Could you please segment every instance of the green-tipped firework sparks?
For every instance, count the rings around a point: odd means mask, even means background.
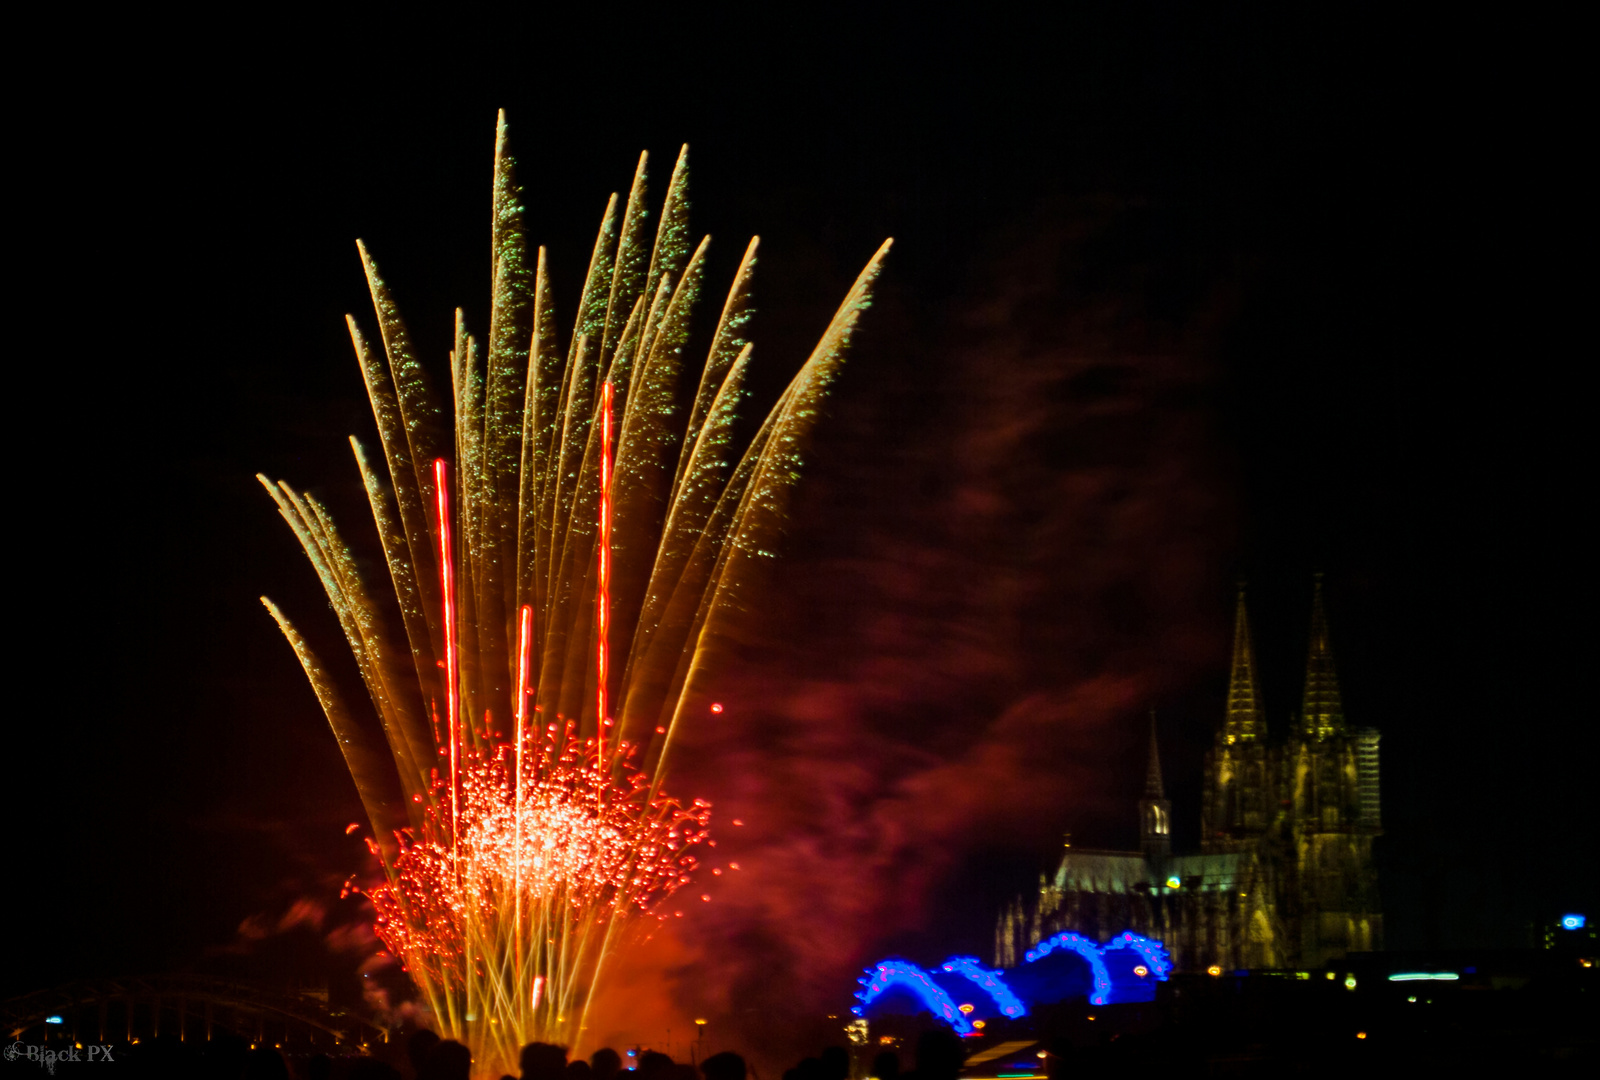
[[[408,970],[443,1033],[470,1046],[479,1065],[508,1070],[526,1041],[577,1042],[609,954],[630,940],[629,926],[667,917],[659,902],[690,881],[711,808],[670,798],[661,788],[675,734],[685,717],[704,714],[719,622],[744,603],[754,562],[772,552],[805,444],[890,246],[886,241],[857,278],[815,349],[751,438],[741,446],[738,423],[752,347],[746,339],[757,241],[752,239],[733,278],[695,387],[679,386],[710,238],[689,245],[686,148],[678,155],[655,228],[646,205],[647,156],[641,158],[625,205],[612,196],[602,220],[566,348],[559,344],[543,248],[529,260],[503,113],[498,124],[493,185],[493,295],[486,341],[467,335],[459,310],[450,360],[454,439],[387,288],[365,246],[359,246],[376,312],[381,349],[347,319],[379,433],[382,460],[351,438],[388,568],[403,634],[393,632],[326,509],[310,494],[261,478],[321,578],[371,698],[394,768],[392,775],[303,639],[276,605],[263,599],[294,648],[330,721],[368,814],[386,879],[370,891],[379,937]]]

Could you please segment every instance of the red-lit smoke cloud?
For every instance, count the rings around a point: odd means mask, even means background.
[[[794,531],[743,637],[739,661],[720,673],[714,693],[727,710],[699,718],[675,753],[671,789],[713,799],[718,845],[674,925],[684,956],[654,1024],[695,1011],[718,1018],[718,1043],[781,1059],[838,1029],[808,1030],[805,1020],[847,1009],[856,974],[889,943],[929,929],[944,892],[994,885],[959,879],[984,849],[1057,851],[1059,832],[1107,796],[1097,778],[1161,693],[1219,655],[1217,590],[1231,515],[1213,450],[1209,353],[1218,301],[1211,297],[1171,314],[1150,309],[1135,265],[1098,284],[1079,254],[1084,231],[1055,223],[1012,250],[947,337],[910,356],[893,313],[869,328],[823,427],[793,515]],[[734,860],[742,869],[709,875]]]

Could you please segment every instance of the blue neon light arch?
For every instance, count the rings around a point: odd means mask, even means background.
[[[1171,958],[1162,943],[1127,930],[1102,946],[1075,932],[1061,932],[1037,944],[1024,955],[1028,966],[1059,950],[1076,954],[1087,964],[1093,983],[1087,1000],[1094,1006],[1110,1005],[1113,995],[1130,1000],[1147,1000],[1155,982],[1168,980],[1173,969]],[[884,960],[867,971],[855,996],[859,1003],[851,1011],[859,1017],[888,990],[899,987],[909,990],[928,1010],[948,1023],[957,1034],[972,1034],[974,1023],[960,1011],[953,996],[936,982],[930,972],[907,960]],[[987,969],[974,957],[952,957],[941,965],[938,972],[962,977],[985,991],[1003,1017],[1016,1018],[1027,1014],[1028,1006],[1005,981],[1005,972]],[[1130,962],[1139,981],[1129,984],[1114,980],[1107,962],[1107,953],[1122,949],[1135,954]],[[1142,976],[1136,971],[1140,961],[1146,970]],[[1118,971],[1124,970],[1119,959]]]
[[[1169,978],[1172,968],[1170,957],[1162,944],[1130,931],[1125,931],[1104,946],[1102,952],[1118,949],[1131,949],[1143,960],[1151,975],[1158,981],[1165,981]]]
[[[1027,1014],[1027,1007],[1004,982],[1001,972],[983,968],[977,959],[972,957],[952,957],[942,965],[942,970],[964,976],[985,991],[994,1002],[1002,1015],[1013,1019]]]
[[[858,980],[864,988],[855,995],[860,1003],[851,1009],[854,1014],[859,1016],[890,987],[900,986],[910,990],[932,1013],[943,1018],[957,1034],[966,1034],[972,1030],[971,1022],[959,1010],[953,999],[929,977],[928,973],[915,964],[906,961],[886,960],[869,969],[868,977]]]
[[[1098,1006],[1108,1004],[1111,988],[1111,981],[1099,945],[1075,932],[1063,932],[1041,942],[1025,954],[1026,962],[1036,962],[1057,949],[1064,949],[1077,953],[1089,964],[1093,980],[1093,988],[1089,996],[1089,1003]]]

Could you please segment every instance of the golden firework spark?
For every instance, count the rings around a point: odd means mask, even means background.
[[[607,955],[626,939],[625,924],[689,881],[710,814],[707,803],[679,804],[660,789],[674,735],[686,715],[712,714],[705,688],[721,616],[739,604],[753,560],[770,557],[806,441],[890,246],[887,240],[863,269],[810,356],[742,450],[736,433],[753,346],[746,340],[757,239],[751,239],[726,297],[692,396],[679,386],[710,238],[689,247],[687,146],[678,156],[655,228],[646,201],[648,155],[642,155],[625,204],[612,195],[601,223],[566,349],[560,348],[543,247],[530,266],[503,112],[498,122],[493,186],[492,301],[486,341],[468,335],[460,310],[450,359],[453,436],[375,262],[358,241],[377,317],[381,351],[346,317],[379,432],[383,462],[350,439],[382,545],[404,638],[394,635],[327,511],[312,495],[260,476],[320,577],[357,663],[395,767],[391,775],[313,652],[279,608],[262,598],[294,648],[330,722],[369,816],[386,880],[372,891],[378,935],[407,968],[444,1033],[470,1045],[480,1066],[509,1067],[520,1045],[533,1039],[570,1042],[580,1033]]]

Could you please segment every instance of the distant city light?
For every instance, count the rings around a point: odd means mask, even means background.
[[[1583,929],[1586,925],[1586,916],[1582,914],[1577,914],[1567,914],[1562,916],[1560,922],[1563,929],[1570,930]]]
[[[1222,974],[1222,968],[1218,965],[1213,964],[1207,968],[1207,973],[1216,978]]]
[[[1175,889],[1181,887],[1181,879],[1176,876],[1169,876],[1166,883],[1167,887]]]
[[[1347,990],[1353,991],[1357,985],[1357,978],[1352,974],[1348,974],[1343,982]]]
[[[47,1024],[59,1025],[64,1023],[63,1017],[59,1015],[53,1015],[47,1017],[44,1022]]]
[[[1413,973],[1399,973],[1388,976],[1388,981],[1398,982],[1432,980],[1445,981],[1456,981],[1460,978],[1458,974],[1449,972],[1441,973]]]

